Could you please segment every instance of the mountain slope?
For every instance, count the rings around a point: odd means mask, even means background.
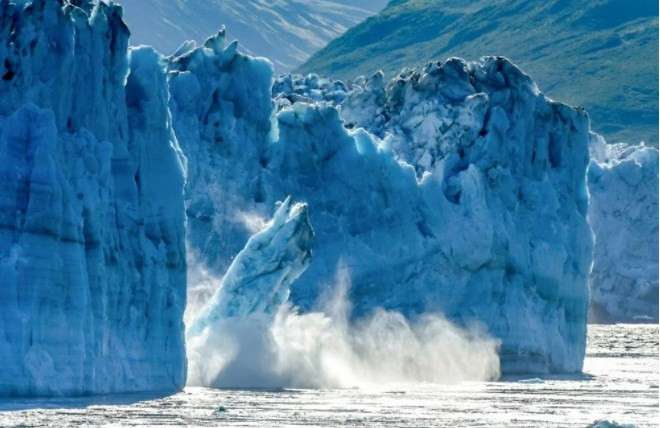
[[[268,57],[273,63],[277,72],[290,71],[331,40],[385,6],[386,0],[368,1],[344,0],[122,0],[125,20],[131,29],[131,44],[150,44],[165,54],[171,54],[186,40],[194,40],[199,43],[216,33],[224,24],[231,35],[240,40],[244,50],[253,55]]]
[[[658,3],[652,0],[552,0],[544,2],[532,2],[524,0],[479,0],[467,3],[457,0],[393,0],[382,12],[350,30],[311,57],[298,71],[319,73],[346,80],[381,69],[390,77],[406,66],[451,56],[475,60],[485,55],[503,55],[515,62],[536,80],[540,88],[551,97],[570,104],[584,106],[591,116],[593,129],[604,136],[608,142],[636,142],[643,140],[656,146],[658,142]]]

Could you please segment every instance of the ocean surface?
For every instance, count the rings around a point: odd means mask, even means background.
[[[591,325],[589,333],[588,350],[583,375],[512,378],[490,383],[464,383],[456,385],[401,384],[338,390],[219,390],[200,388],[187,388],[181,393],[167,397],[148,395],[103,396],[80,399],[15,399],[0,401],[0,427],[116,426],[196,426],[204,427],[249,426],[260,427],[283,426],[354,427],[365,426],[420,427],[442,426],[461,427],[588,427],[598,420],[639,427],[657,427],[659,423],[659,402],[658,325],[621,325],[603,326]]]

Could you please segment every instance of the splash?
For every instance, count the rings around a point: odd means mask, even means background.
[[[238,210],[234,216],[234,221],[235,221],[244,226],[244,228],[252,234],[258,233],[267,227],[268,223],[268,219],[256,211],[248,211]]]
[[[222,319],[204,329],[200,334],[188,338],[189,358],[189,384],[194,386],[260,388],[282,387],[303,388],[331,388],[370,387],[395,383],[421,382],[440,383],[455,383],[465,381],[489,381],[499,377],[498,341],[489,337],[478,325],[466,328],[457,326],[440,315],[427,314],[411,322],[399,313],[380,309],[360,320],[350,320],[351,306],[346,294],[350,286],[349,272],[344,268],[340,268],[333,288],[334,292],[318,312],[302,313],[287,303],[282,305],[275,314],[256,313],[245,317]]]
[[[211,297],[221,281],[221,277],[216,276],[211,271],[207,270],[194,249],[187,245],[186,253],[188,291],[186,309],[184,315],[184,321],[187,326],[192,322],[196,315]]]

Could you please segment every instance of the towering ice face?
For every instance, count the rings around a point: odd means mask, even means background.
[[[185,384],[186,368],[182,316],[185,305],[186,268],[185,261],[182,157],[169,122],[167,86],[160,56],[148,48],[127,53],[128,29],[122,24],[120,7],[106,2],[37,0],[31,2],[0,0],[0,189],[0,395],[57,395],[177,389]]]
[[[595,255],[591,278],[591,320],[597,322],[657,320],[657,269],[658,263],[657,192],[657,150],[649,147],[618,144],[609,146],[597,135],[591,134],[590,144],[591,162],[588,183],[591,195],[589,218],[596,240]],[[444,148],[455,139],[471,141],[478,132],[486,133],[480,128],[479,113],[474,121],[480,101],[477,97],[472,102],[453,106],[433,104],[435,85],[428,94],[428,70],[425,82],[415,83],[421,78],[409,70],[384,87],[382,73],[377,73],[368,79],[361,77],[348,86],[313,75],[279,77],[273,87],[273,93],[279,106],[289,105],[295,101],[317,102],[323,100],[340,106],[342,116],[348,128],[363,127],[380,136],[385,137],[399,158],[415,165],[419,176],[434,168],[437,160],[444,157]]]
[[[413,165],[421,180],[439,179],[442,192],[452,208],[459,208],[452,217],[453,234],[442,240],[457,242],[448,253],[449,259],[466,270],[465,287],[480,277],[481,284],[491,284],[492,290],[484,289],[474,293],[490,303],[501,295],[505,302],[520,301],[516,304],[504,303],[501,313],[507,325],[505,330],[516,339],[504,341],[502,353],[504,369],[521,349],[509,348],[509,344],[527,340],[530,331],[544,331],[546,335],[558,334],[552,340],[572,342],[564,356],[550,354],[551,367],[555,361],[580,361],[581,357],[570,350],[583,349],[587,298],[586,279],[590,268],[591,248],[590,232],[585,220],[587,205],[585,170],[588,160],[588,121],[585,113],[551,101],[540,94],[534,83],[507,60],[500,58],[488,58],[482,63],[467,63],[457,59],[428,64],[422,69],[406,71],[383,87],[381,74],[377,74],[352,93],[341,105],[342,114],[349,125],[365,126],[378,135],[384,136],[398,158]],[[514,309],[533,306],[536,314],[523,326],[514,321],[527,318]],[[530,361],[536,364],[536,350],[546,346],[529,343]]]
[[[594,263],[591,275],[592,305],[592,320],[597,321],[616,321],[621,322],[658,321],[658,150],[650,147],[621,144],[607,145],[600,136],[592,134],[590,145],[592,156],[588,174],[590,195],[589,220],[595,234]]]
[[[342,106],[345,121],[370,128],[348,131],[333,104],[342,100],[342,87],[319,81],[313,83],[335,92],[326,96],[322,89],[305,91],[294,78],[276,81],[276,109],[270,97],[271,77],[268,62],[237,54],[235,45],[225,46],[222,34],[202,46],[170,60],[171,107],[175,130],[190,163],[186,195],[190,226],[189,245],[205,266],[223,275],[229,259],[240,250],[275,201],[288,196],[308,202],[311,222],[315,225],[314,259],[306,271],[292,286],[290,301],[305,310],[313,309],[340,264],[350,271],[353,316],[362,316],[378,307],[400,311],[413,318],[420,313],[441,312],[457,323],[483,322],[491,335],[502,339],[501,356],[504,371],[580,371],[585,347],[588,298],[587,279],[591,262],[591,233],[586,221],[587,195],[585,179],[588,160],[588,120],[585,113],[551,101],[541,95],[531,80],[505,59],[490,58],[481,63],[466,63],[457,59],[405,73],[383,87],[382,81],[365,82],[361,97],[349,97]]]

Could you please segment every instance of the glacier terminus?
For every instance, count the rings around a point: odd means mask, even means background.
[[[0,0],[0,231],[0,396],[42,397],[146,392],[177,393],[189,382],[214,387],[351,387],[351,379],[432,382],[492,381],[499,377],[580,374],[585,364],[588,322],[658,322],[658,150],[647,145],[608,144],[591,130],[587,111],[548,98],[529,76],[506,57],[487,56],[473,62],[454,57],[409,67],[388,80],[382,72],[344,82],[317,75],[276,74],[269,59],[248,55],[221,30],[202,43],[186,42],[168,57],[148,46],[131,47],[121,5],[109,0]],[[240,376],[254,369],[249,382]]]

